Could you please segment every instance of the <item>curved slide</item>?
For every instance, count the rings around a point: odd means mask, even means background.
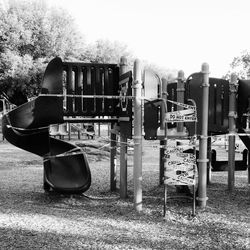
[[[44,161],[44,189],[48,190],[51,188],[59,192],[74,193],[81,193],[87,191],[91,184],[91,175],[87,159],[81,148],[61,140],[53,138],[49,136],[49,124],[63,123],[63,97],[41,95],[29,102],[22,104],[5,115],[2,120],[2,128],[4,137],[12,144],[20,148],[43,157]],[[63,68],[61,58],[54,58],[49,64],[46,69],[43,82],[41,94],[62,94],[62,76]]]

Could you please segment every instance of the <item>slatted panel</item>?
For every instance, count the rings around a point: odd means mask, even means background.
[[[229,105],[229,82],[225,80],[222,80],[221,83],[221,88],[220,95],[222,106],[222,113],[221,120],[220,120],[222,127],[223,125],[223,130],[227,129],[229,125],[228,123]]]
[[[104,76],[104,69],[100,67],[97,67],[95,70],[95,91],[96,95],[104,95],[103,87],[104,81],[103,74]],[[102,115],[105,111],[104,106],[103,107],[104,102],[103,99],[96,99],[95,102],[96,104],[95,109],[98,110]]]
[[[72,77],[73,78],[72,74],[73,74],[72,70],[72,66],[70,65],[67,70],[66,75],[66,93],[69,94],[73,94],[73,81]],[[66,109],[67,113],[71,113],[72,115],[73,111],[73,99],[68,97],[65,99],[67,100],[66,105]]]
[[[88,95],[94,98],[74,97],[67,97],[65,103],[66,101],[65,114],[67,116],[117,116],[116,107],[119,101],[118,99],[96,98],[93,96],[97,95],[108,95],[119,96],[119,67],[114,64],[93,64],[79,63],[63,62],[64,69],[64,73],[66,81],[64,88],[64,94],[81,95]]]
[[[210,83],[209,92],[209,104],[208,131],[211,133],[224,133],[228,132],[228,123],[229,101],[229,82],[223,79],[213,78],[209,78],[209,85]],[[195,100],[197,106],[198,126],[198,133],[202,132],[201,131],[201,120],[202,116],[201,112],[202,102],[202,87],[201,87],[203,79],[201,73],[196,73],[191,75],[187,81],[186,87],[187,89],[187,94],[186,98]],[[192,130],[191,124],[186,124],[191,128],[188,128]]]
[[[124,74],[122,74],[119,78],[119,89],[124,90],[124,88],[126,89],[126,93],[122,93],[122,97],[124,95],[128,96],[132,96],[132,71],[129,71]],[[130,117],[132,121],[132,99],[123,99],[121,100],[119,105],[120,107],[118,111],[120,117]]]
[[[105,73],[104,71],[105,76],[104,87],[104,93],[107,95],[113,95],[113,82],[114,76],[111,68],[109,67],[105,67]],[[109,99],[105,100],[105,110],[107,110],[109,112],[113,113],[115,109],[114,105],[114,101],[112,99]],[[115,102],[117,103],[117,99]],[[118,79],[117,83],[119,81]]]
[[[82,67],[83,76],[82,91],[81,95],[85,94],[88,95],[89,93],[88,89],[90,78],[90,72],[86,67]],[[86,115],[88,111],[88,99],[81,98],[82,106],[81,112],[82,111],[84,115]]]
[[[82,93],[83,81],[83,74],[82,69],[79,65],[78,67],[77,65],[75,75],[76,80],[75,93],[80,94]],[[75,101],[75,107],[76,105],[75,111],[76,115],[79,115],[81,112],[82,106],[82,102],[81,98],[77,98]]]
[[[238,106],[237,108],[238,118],[238,122],[240,125],[240,127],[246,127],[246,119],[247,117],[243,115],[247,113],[250,111],[250,80],[239,80],[238,94],[238,98],[237,102]]]
[[[209,120],[208,118],[209,126],[209,131],[214,132],[222,133],[227,132],[228,128],[228,123],[229,101],[229,82],[223,79],[213,78],[209,78],[209,85],[210,83],[209,92]]]

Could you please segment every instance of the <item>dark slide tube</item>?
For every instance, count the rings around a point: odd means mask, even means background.
[[[59,192],[76,193],[83,193],[91,186],[91,175],[87,158],[80,148],[74,145],[61,140],[56,139],[49,136],[49,124],[63,123],[63,97],[47,96],[42,95],[29,102],[23,104],[3,116],[2,123],[3,136],[12,144],[20,148],[40,156],[44,158],[44,188],[47,190],[51,188]],[[62,62],[60,58],[54,58],[49,64],[45,72],[42,88],[42,94],[62,94]]]

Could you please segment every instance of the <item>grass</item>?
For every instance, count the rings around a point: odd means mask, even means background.
[[[191,217],[191,202],[184,200],[169,200],[166,219],[162,217],[163,209],[163,187],[158,185],[159,181],[158,160],[159,152],[149,147],[144,147],[143,158],[143,209],[142,213],[136,213],[133,206],[133,194],[132,157],[129,155],[128,180],[128,198],[124,200],[119,199],[119,190],[115,192],[109,192],[109,157],[93,147],[91,151],[88,147],[88,154],[92,175],[92,184],[85,196],[75,195],[63,195],[52,192],[48,194],[42,190],[43,168],[41,158],[16,148],[5,142],[0,142],[0,249],[172,249],[249,249],[249,228],[250,224],[249,217],[249,186],[247,182],[247,171],[236,171],[235,190],[230,194],[227,189],[227,172],[212,172],[212,183],[208,186],[207,193],[209,199],[205,209],[197,208],[197,217]],[[170,187],[170,194],[174,194],[176,189]],[[119,178],[116,185],[119,187]],[[97,145],[96,141],[91,142]]]

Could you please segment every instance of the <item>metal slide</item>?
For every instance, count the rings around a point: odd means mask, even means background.
[[[63,98],[59,97],[42,95],[34,99],[19,106],[3,116],[2,123],[3,136],[12,144],[20,148],[43,157],[44,163],[44,186],[45,190],[53,189],[60,192],[75,193],[81,193],[87,191],[91,184],[91,175],[88,162],[86,157],[79,147],[61,140],[53,138],[49,136],[49,124],[63,123]],[[62,62],[60,58],[55,58],[48,65],[44,76],[41,94],[62,94]]]

